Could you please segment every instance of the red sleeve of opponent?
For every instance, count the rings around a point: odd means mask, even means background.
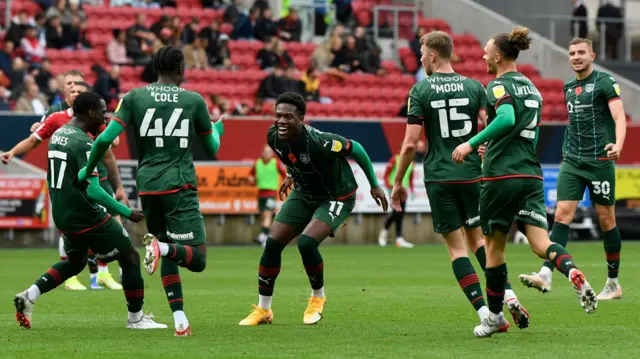
[[[257,160],[256,163],[255,161],[252,167],[251,167],[249,175],[253,177],[255,177],[256,171],[255,169],[257,164]]]
[[[396,160],[396,156],[392,156],[390,160],[389,160],[385,169],[384,179],[385,181],[385,186],[388,188],[392,188],[392,184],[390,182],[389,177],[395,165]]]
[[[61,113],[56,112],[45,119],[41,126],[34,132],[35,137],[42,141],[50,138],[54,132],[67,123],[70,119],[65,115]]]

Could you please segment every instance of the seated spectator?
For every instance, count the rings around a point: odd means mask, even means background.
[[[277,42],[278,42],[277,38],[271,37],[264,42],[263,48],[259,50],[256,56],[256,60],[261,70],[268,70],[274,68],[278,61],[278,58],[274,50]]]
[[[231,52],[229,46],[229,37],[225,34],[221,34],[218,40],[217,51],[218,51],[214,58],[210,59],[211,63],[218,68],[226,69],[230,69],[234,68],[232,64],[231,57]]]
[[[193,43],[200,29],[199,18],[194,17],[189,24],[185,26],[182,32],[181,40],[184,45],[189,45]]]
[[[291,68],[291,67],[295,68],[294,63],[292,59],[287,52],[284,47],[284,43],[278,39],[276,37],[276,40],[274,50],[278,63],[280,63],[283,67],[287,68]]]
[[[423,27],[418,27],[415,34],[414,38],[410,42],[410,47],[412,51],[416,57],[416,61],[418,65],[419,69],[421,66],[421,47],[420,40],[426,33],[426,29]]]
[[[320,99],[320,95],[319,90],[320,82],[319,73],[315,67],[311,66],[307,71],[303,72],[301,76],[301,80],[304,85],[304,92],[303,96],[307,102],[311,101],[318,102]]]
[[[133,64],[133,60],[127,56],[126,44],[126,35],[125,31],[118,29],[114,29],[113,34],[114,38],[109,42],[106,48],[106,53],[110,64],[115,65],[129,65]]]
[[[50,70],[51,65],[51,61],[47,58],[43,58],[41,62],[40,67],[37,71],[35,75],[35,80],[37,85],[42,89],[48,89],[51,79],[53,79],[53,75]]]
[[[385,74],[386,72],[381,66],[381,61],[380,57],[381,53],[381,49],[377,46],[376,46],[362,54],[360,62],[361,66],[360,67],[363,72],[380,76]]]
[[[199,36],[207,39],[208,45],[206,49],[210,61],[214,59],[218,52],[217,46],[218,44],[218,39],[221,34],[219,30],[219,22],[214,19],[209,26],[205,27],[200,31]]]
[[[315,49],[311,56],[311,63],[318,71],[323,72],[328,68],[332,61],[332,56],[331,45],[332,41],[328,40],[318,45]]]
[[[209,68],[209,60],[205,49],[207,45],[207,39],[203,39],[197,36],[193,43],[189,45],[185,45],[183,49],[185,63],[186,69],[200,69],[205,70]]]
[[[264,100],[275,100],[281,94],[285,92],[284,87],[285,89],[284,67],[279,64],[275,67],[275,71],[264,78],[261,82],[258,89],[257,97]]]
[[[256,98],[252,107],[251,106],[246,115],[251,116],[262,116],[264,112],[264,103],[262,99],[258,98]]]
[[[152,48],[152,53],[156,52],[161,48],[165,46],[169,46],[180,47],[180,42],[176,38],[173,33],[173,31],[169,28],[163,28],[160,33],[159,38],[156,39],[151,46]]]
[[[63,14],[61,18],[63,25],[67,24],[71,24],[74,22],[74,18],[77,17],[79,20],[79,22],[86,21],[87,17],[85,13],[82,9],[80,5],[80,0],[69,0],[68,5]]]
[[[10,72],[11,69],[12,57],[14,49],[14,43],[10,41],[4,42],[4,47],[0,51],[0,70],[4,72],[5,74]]]
[[[62,23],[61,25],[60,17],[56,16],[52,16],[49,20],[45,30],[46,34],[46,40],[48,48],[57,49],[61,49],[65,47],[67,41],[64,37],[64,33]]]
[[[31,18],[30,20],[28,13],[23,10],[16,15],[11,21],[11,24],[5,36],[5,41],[10,41],[16,44],[20,44],[22,39],[25,35],[29,26],[35,24]]]
[[[237,20],[234,25],[231,35],[231,39],[252,39],[253,37],[255,26],[260,17],[260,10],[254,7],[251,11],[250,15],[246,16],[244,13],[240,13]]]
[[[329,67],[338,69],[345,72],[350,72],[350,65],[347,57],[346,50],[341,39],[337,37],[332,39],[332,45],[331,49],[332,55],[332,61]]]
[[[16,104],[16,112],[31,113],[37,115],[44,115],[47,107],[47,101],[43,94],[41,94],[39,89],[36,84],[32,84],[27,87],[25,92],[18,100]]]
[[[49,7],[46,12],[45,15],[45,19],[49,20],[54,17],[62,18],[66,10],[67,4],[67,0],[57,0],[56,5],[53,7]]]
[[[105,100],[107,104],[117,101],[122,95],[119,82],[120,68],[118,65],[112,65],[108,73],[100,65],[95,65],[91,68],[97,75],[96,81],[93,87],[93,91],[101,95]]]
[[[33,80],[34,85],[35,81],[32,76],[28,75],[27,69],[28,67],[27,63],[20,57],[15,57],[12,64],[12,69],[7,75],[10,81],[12,93],[12,99],[17,99],[21,94],[24,88],[24,82],[27,77],[29,80]]]
[[[374,46],[373,42],[367,35],[365,29],[361,26],[356,26],[354,33],[356,43],[355,47],[358,53],[363,53],[369,50]]]
[[[162,15],[158,21],[153,24],[152,25],[150,29],[151,32],[157,36],[155,37],[160,37],[160,32],[163,28],[167,27],[166,28],[170,27],[171,23],[171,18],[167,15]]]
[[[279,34],[281,39],[285,41],[289,41],[300,42],[302,30],[302,23],[299,17],[297,10],[295,8],[289,7],[289,14],[285,17],[281,19],[278,23],[280,31]]]
[[[10,91],[7,90],[4,86],[0,86],[0,111],[8,111],[10,110],[9,103],[9,99]]]
[[[150,49],[146,43],[140,43],[136,35],[136,30],[134,27],[130,27],[127,31],[127,35],[125,44],[127,52],[127,57],[132,58],[134,65],[144,65],[148,64],[152,60],[148,53]]]
[[[140,43],[140,46],[143,47],[142,44],[145,43],[150,46],[155,39],[155,35],[146,27],[146,15],[143,13],[138,13],[136,19],[136,23],[129,28],[133,30],[133,34],[137,39]]]
[[[66,48],[70,50],[80,49],[88,49],[91,47],[86,37],[86,29],[87,25],[86,20],[82,21],[79,17],[74,15],[71,24],[63,25],[63,35],[66,41]]]
[[[45,28],[47,21],[44,15],[44,13],[38,13],[34,16],[36,31],[37,31],[37,35],[36,35],[39,39],[45,46],[46,49],[46,30]]]
[[[272,19],[272,15],[271,10],[268,8],[263,11],[262,17],[256,23],[254,30],[254,38],[264,42],[270,37],[274,37],[278,35],[278,27],[276,23]]]
[[[44,94],[47,98],[50,107],[62,101],[62,97],[60,95],[60,90],[58,87],[58,82],[56,78],[52,77],[45,88],[47,90],[43,91]]]
[[[243,8],[242,6],[243,0],[236,0],[226,7],[226,8],[223,15],[223,21],[224,23],[235,24]]]
[[[259,10],[261,15],[264,11],[264,10],[270,7],[269,5],[269,1],[267,0],[255,0],[254,4],[253,4],[252,8],[255,8]]]
[[[175,45],[172,46],[181,47],[182,45],[180,39],[181,39],[182,29],[181,20],[178,16],[174,16],[171,21],[171,26],[169,27],[172,31],[172,38],[170,42]]]
[[[302,95],[304,94],[304,84],[298,79],[296,75],[296,71],[295,67],[291,66],[286,69],[284,77],[284,92],[293,92]]]

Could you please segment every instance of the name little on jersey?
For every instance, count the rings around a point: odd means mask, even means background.
[[[155,84],[157,85],[149,85],[145,87],[150,92],[150,96],[154,99],[155,102],[166,102],[177,103],[179,99],[178,94],[186,90],[182,88],[173,86],[164,86]]]

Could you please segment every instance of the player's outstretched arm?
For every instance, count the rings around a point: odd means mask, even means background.
[[[81,169],[78,175],[79,181],[83,181],[88,179],[88,174],[92,173],[101,159],[104,158],[105,152],[107,151],[114,140],[126,128],[117,121],[111,121],[103,133],[98,136],[93,145],[90,154],[86,168]]]
[[[352,150],[350,156],[354,158],[363,171],[364,171],[371,188],[374,188],[379,186],[371,161],[368,155],[360,143],[350,139],[352,146]]]
[[[21,155],[21,154],[29,152],[40,144],[39,140],[33,136],[29,136],[29,137],[20,142],[9,151],[2,154],[1,159],[4,164],[8,164],[13,157]]]
[[[99,178],[96,176],[91,176],[89,184],[86,191],[88,197],[105,208],[106,208],[109,213],[117,213],[123,216],[128,218],[131,216],[132,210],[126,206],[120,203],[112,197],[108,195],[100,185],[99,182]]]
[[[220,138],[224,133],[223,117],[220,117],[220,119],[214,123],[212,127],[211,132],[202,136],[202,141],[203,147],[206,153],[210,156],[215,156],[219,150],[220,144]]]

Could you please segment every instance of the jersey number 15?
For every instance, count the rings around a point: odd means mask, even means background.
[[[446,107],[446,101],[444,100],[431,101],[431,108],[438,109],[438,113],[441,135],[442,138],[457,137],[462,137],[467,135],[471,132],[473,125],[470,116],[466,114],[457,112],[457,107],[469,106],[469,98],[460,98],[458,99],[449,99],[448,104],[450,106],[448,113]],[[449,121],[463,121],[463,129],[451,130],[449,128]]]
[[[167,123],[163,129],[163,119],[158,118],[153,121],[153,128],[150,127],[156,108],[148,108],[140,126],[140,137],[155,137],[155,143],[156,147],[164,147],[164,142],[163,137],[180,137],[180,140],[179,144],[180,148],[188,148],[189,126],[189,119],[182,119],[180,122],[180,128],[175,128],[183,111],[182,107],[174,109]]]

